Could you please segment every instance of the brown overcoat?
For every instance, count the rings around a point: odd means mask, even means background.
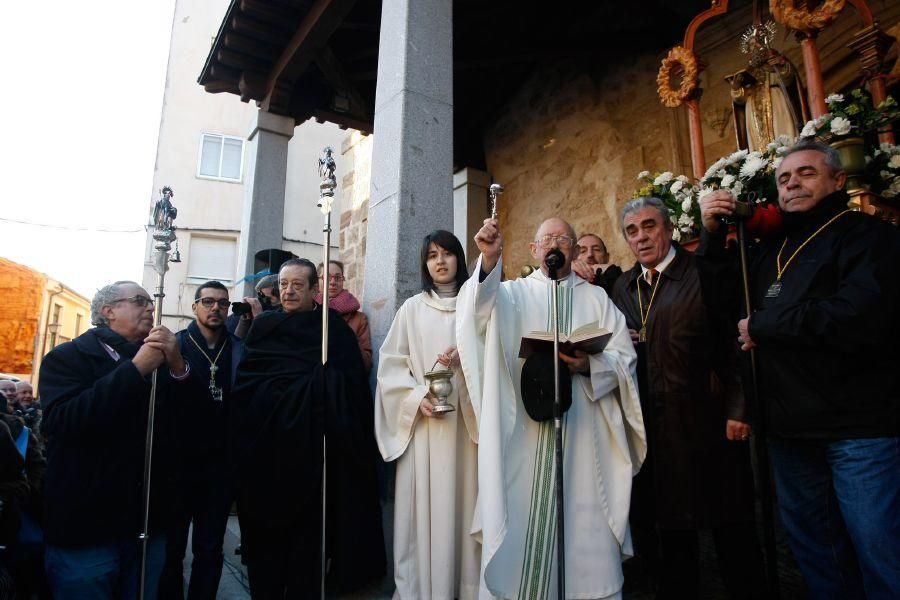
[[[753,490],[747,442],[734,442],[726,440],[726,419],[746,420],[744,405],[735,372],[735,332],[717,316],[714,286],[702,284],[703,277],[692,254],[674,243],[676,256],[663,272],[646,322],[647,342],[638,345],[638,371],[641,382],[641,401],[648,438],[648,461],[651,465],[654,520],[663,528],[701,528],[752,519]],[[625,316],[629,329],[640,330],[642,325],[636,286],[640,280],[643,309],[646,315],[652,288],[642,279],[640,263],[617,279],[612,299]]]

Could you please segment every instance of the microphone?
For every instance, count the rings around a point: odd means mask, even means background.
[[[558,248],[554,248],[547,253],[545,257],[544,262],[548,269],[550,278],[553,279],[557,279],[557,271],[565,264],[565,258],[562,252]]]

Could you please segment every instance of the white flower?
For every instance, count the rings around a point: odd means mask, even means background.
[[[681,205],[682,210],[684,213],[688,213],[691,209],[692,204],[692,200],[691,197],[687,197],[689,198],[685,198]]]
[[[727,188],[731,186],[735,181],[735,177],[730,174],[725,174],[722,178],[720,186],[723,188]]]
[[[698,193],[698,200],[715,191],[716,191],[715,188],[711,187],[703,187]]]
[[[642,171],[637,175],[637,179],[640,180],[645,179],[643,178],[649,177],[650,173],[646,170],[643,171]]]
[[[773,170],[777,170],[783,160],[783,157],[778,156],[780,157],[776,157],[773,161]]]
[[[710,166],[704,175],[703,179],[707,179],[711,177],[719,171],[725,164],[726,158],[721,158]]]
[[[683,226],[692,227],[694,226],[694,220],[689,214],[685,213],[680,215],[677,222],[679,226]]]
[[[900,169],[900,155],[895,154],[891,158],[888,164],[892,168],[896,169]]]
[[[850,132],[851,128],[851,124],[849,120],[842,117],[835,117],[830,124],[830,128],[832,132],[836,135],[846,135]]]
[[[897,148],[888,143],[884,142],[880,144],[880,150],[884,152],[890,153],[894,151],[893,150]]]
[[[834,103],[839,103],[844,101],[844,96],[841,94],[832,94],[825,98],[825,103],[830,105]]]
[[[742,182],[738,179],[733,185],[731,190],[734,196],[739,196],[743,190],[743,186]]]
[[[893,178],[893,174],[889,171],[882,170],[879,174],[882,179],[885,180],[890,180]]]
[[[745,149],[734,152],[726,159],[726,164],[734,164],[745,158],[749,154],[748,150]]]
[[[678,240],[679,242],[681,238],[681,234],[678,228],[675,228],[672,233],[672,239],[677,242]]]
[[[793,140],[788,136],[783,134],[776,137],[775,143],[780,147],[787,147],[793,145]]]
[[[684,175],[680,175],[676,177],[676,180],[680,181],[683,183],[688,183],[689,181],[688,177]]]
[[[670,188],[670,190],[673,194],[677,194],[682,188],[685,184],[679,180],[675,180],[672,184]]]
[[[653,182],[653,185],[663,185],[667,183],[673,179],[673,174],[670,172],[664,172],[657,177]]]
[[[740,176],[749,179],[755,176],[759,171],[767,166],[767,160],[759,156],[750,155],[745,161],[740,170]]]
[[[811,120],[806,123],[803,128],[800,134],[800,137],[811,137],[815,136],[817,127],[815,120]]]

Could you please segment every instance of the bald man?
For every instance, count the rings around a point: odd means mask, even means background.
[[[522,382],[523,361],[517,357],[522,336],[533,330],[551,330],[551,274],[545,259],[557,250],[563,257],[556,274],[559,285],[558,319],[561,333],[567,334],[582,326],[591,325],[613,332],[603,353],[588,355],[577,350],[574,356],[559,355],[565,371],[563,395],[571,391],[571,406],[562,418],[564,446],[565,575],[568,598],[620,598],[622,585],[621,555],[630,552],[628,516],[632,478],[644,460],[646,444],[635,376],[636,355],[624,318],[605,293],[571,271],[577,250],[575,230],[563,219],[552,218],[542,222],[529,246],[533,258],[542,267],[525,278],[501,282],[503,240],[497,220],[487,219],[475,239],[481,253],[472,278],[463,286],[457,301],[457,326],[460,357],[479,426],[479,508],[474,529],[483,541],[481,597],[544,597],[556,579],[555,438],[553,420],[532,421],[522,398],[543,387],[529,378]]]

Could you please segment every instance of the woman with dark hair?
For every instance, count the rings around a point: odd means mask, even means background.
[[[375,429],[379,448],[386,462],[397,460],[394,526],[394,567],[398,599],[469,599],[478,597],[480,545],[471,534],[475,506],[477,479],[477,425],[456,352],[455,322],[456,296],[467,275],[462,245],[452,233],[438,229],[423,238],[421,258],[422,292],[406,301],[399,310],[381,349],[377,380]],[[451,369],[453,390],[446,401],[457,410],[442,414],[436,413],[425,374],[436,369]]]

